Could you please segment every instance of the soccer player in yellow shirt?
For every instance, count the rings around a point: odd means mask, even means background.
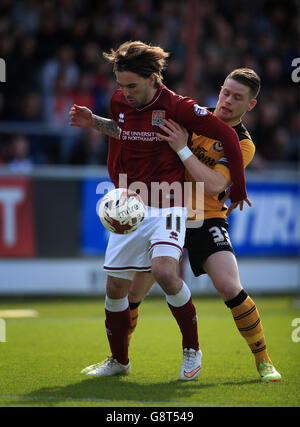
[[[164,133],[157,135],[166,140],[182,160],[186,169],[186,180],[193,183],[204,182],[204,216],[203,224],[198,227],[187,228],[185,242],[192,270],[196,277],[206,273],[211,279],[216,289],[227,306],[231,311],[235,323],[240,333],[245,340],[254,356],[257,369],[263,382],[280,381],[282,377],[276,370],[267,352],[266,342],[259,313],[254,302],[243,288],[239,276],[237,261],[229,238],[227,217],[239,203],[232,203],[228,209],[224,203],[228,197],[225,192],[231,184],[229,167],[220,142],[199,135],[193,134],[190,148],[188,148],[188,134],[186,130],[170,120],[159,126]],[[251,161],[255,152],[255,146],[247,130],[241,120],[245,113],[252,110],[255,106],[260,88],[260,77],[251,69],[244,68],[234,70],[226,78],[220,91],[217,106],[212,111],[217,117],[233,127],[239,136],[245,168]],[[138,307],[153,285],[154,281],[151,273],[136,273],[134,280],[129,293],[129,299],[131,311],[131,335],[135,328],[138,316]],[[239,208],[244,209],[241,202]],[[189,220],[194,221],[192,216]]]

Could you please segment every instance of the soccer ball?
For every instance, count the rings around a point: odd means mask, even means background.
[[[98,214],[104,227],[110,231],[117,234],[128,234],[136,230],[144,219],[145,213],[145,206],[140,196],[133,191],[123,188],[117,188],[107,193],[102,199],[99,206]]]

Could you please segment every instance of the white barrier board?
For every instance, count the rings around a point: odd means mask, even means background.
[[[26,295],[30,294],[37,295],[67,295],[77,294],[88,295],[105,295],[105,289],[106,273],[102,270],[103,259],[65,259],[53,259],[49,260],[0,260],[0,295]],[[300,292],[300,264],[298,259],[251,259],[239,259],[239,265],[241,281],[246,290],[252,293],[295,293]],[[188,265],[184,271],[184,278],[190,287],[194,295],[209,294],[216,293],[208,276],[204,275],[199,278],[195,278]],[[161,292],[157,284],[152,291],[153,295]]]

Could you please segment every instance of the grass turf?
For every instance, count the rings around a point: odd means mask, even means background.
[[[163,298],[146,299],[140,308],[139,322],[130,346],[131,374],[125,377],[95,378],[90,379],[79,374],[82,368],[105,358],[110,354],[104,327],[104,299],[81,299],[7,300],[1,302],[0,309],[33,309],[39,312],[39,318],[6,320],[6,343],[0,343],[0,407],[12,406],[55,407],[63,406],[134,407],[276,406],[300,406],[300,342],[296,343],[292,341],[292,320],[300,317],[300,310],[294,307],[292,297],[262,297],[254,299],[260,312],[270,357],[282,376],[282,382],[265,384],[260,382],[252,354],[236,329],[229,310],[219,298],[193,298],[197,308],[200,346],[203,352],[203,369],[196,381],[184,382],[178,380],[182,358],[181,337],[177,326]]]

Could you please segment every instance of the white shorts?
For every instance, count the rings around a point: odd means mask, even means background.
[[[136,271],[151,271],[151,259],[158,256],[169,256],[179,261],[183,253],[186,227],[186,207],[176,207],[160,209],[151,207],[146,207],[146,215],[139,228],[130,234],[122,235],[111,233],[109,239],[105,257],[104,269],[109,275],[124,278],[131,280]]]

